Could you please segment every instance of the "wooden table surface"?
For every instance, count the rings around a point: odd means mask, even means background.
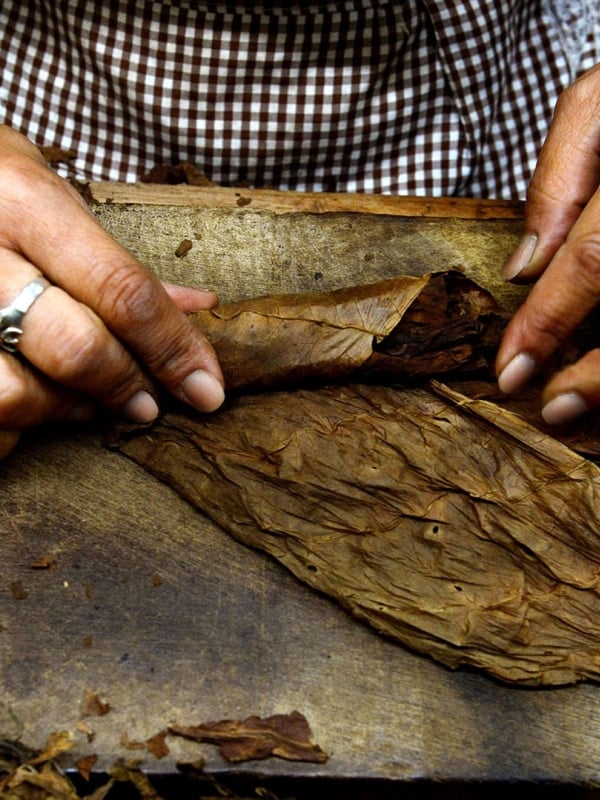
[[[76,741],[69,761],[94,753],[100,771],[120,758],[140,757],[148,773],[175,773],[177,762],[206,758],[207,770],[219,774],[241,771],[274,776],[370,777],[403,780],[505,780],[583,782],[600,780],[600,691],[592,684],[552,690],[525,690],[499,684],[482,675],[448,670],[381,637],[302,584],[266,556],[244,548],[146,472],[103,446],[101,429],[54,427],[30,433],[16,452],[0,464],[2,555],[0,562],[0,731],[38,748],[52,731],[72,730]],[[380,212],[373,197],[364,210],[347,197],[333,210],[304,206],[306,196],[276,196],[242,192],[251,202],[238,204],[240,192],[179,189],[153,195],[152,187],[92,186],[98,218],[120,240],[161,275],[216,287],[227,297],[277,289],[326,287],[429,267],[459,266],[499,288],[498,269],[522,232],[518,205],[408,200]],[[130,750],[125,744],[149,739],[171,723],[194,724],[210,720],[289,712],[295,709],[307,716],[316,741],[331,756],[325,764],[292,763],[276,759],[231,768],[212,747],[167,737],[169,753],[160,759],[147,750]],[[83,717],[85,694],[94,692],[111,707],[103,716]],[[194,245],[183,259],[173,254],[184,237]],[[506,304],[516,304],[524,291],[507,289]],[[49,556],[55,565],[44,568],[34,564]]]

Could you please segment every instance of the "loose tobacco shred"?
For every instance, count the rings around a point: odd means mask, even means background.
[[[402,387],[360,383],[232,396],[220,412],[202,418],[180,409],[167,413],[152,428],[122,432],[116,445],[206,513],[239,541],[268,552],[307,584],[336,598],[348,611],[390,637],[449,666],[476,667],[502,680],[522,684],[560,685],[600,677],[600,472],[597,466],[497,403],[469,398],[441,383]],[[303,312],[298,297],[292,314],[281,314],[282,300],[273,303],[273,333],[258,331],[268,318],[243,311],[230,317],[234,333],[227,347],[225,334],[214,338],[221,361],[251,386],[271,384],[286,375],[284,338],[290,348],[289,381],[317,377],[323,366],[327,378],[377,379],[391,373],[394,354],[403,353],[402,320],[409,321],[408,348],[421,364],[430,357],[451,377],[486,362],[484,349],[473,344],[497,329],[496,311],[484,296],[465,283],[466,299],[456,298],[450,277],[405,283],[409,297],[399,298],[399,285],[371,308],[372,291],[362,288],[354,302],[338,294],[342,306],[318,308],[311,299]],[[451,359],[444,362],[442,333],[426,330],[425,288],[434,285],[447,299],[445,314],[472,309],[469,325],[450,339]],[[371,359],[377,359],[394,331],[387,366],[372,373],[361,371]],[[295,330],[291,346],[284,333],[288,323]],[[252,358],[254,341],[260,342],[260,357]],[[310,344],[295,339],[306,329]],[[312,366],[304,351],[316,354]],[[419,318],[425,329],[413,331]],[[247,328],[236,327],[245,315]]]
[[[263,718],[251,716],[243,720],[225,720],[205,723],[194,726],[171,725],[168,732],[196,741],[216,744],[222,756],[228,761],[233,763],[276,756],[288,760],[323,763],[327,760],[327,756],[320,747],[310,741],[312,735],[310,727],[305,717],[296,710],[288,714],[278,714]]]

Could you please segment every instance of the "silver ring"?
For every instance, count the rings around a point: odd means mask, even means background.
[[[10,305],[0,310],[0,347],[10,353],[16,353],[20,338],[23,332],[21,326],[23,318],[34,302],[50,284],[43,279],[34,279],[22,289]]]

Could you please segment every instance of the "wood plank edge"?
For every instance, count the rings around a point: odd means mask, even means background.
[[[289,192],[265,189],[253,189],[222,187],[198,187],[194,186],[112,182],[89,183],[85,189],[86,198],[92,203],[105,204],[180,206],[204,208],[224,208],[254,210],[266,210],[276,214],[293,213],[330,213],[334,212],[384,214],[396,216],[492,220],[497,219],[509,219],[522,220],[524,204],[518,201],[471,198],[425,197],[408,197],[370,194]]]

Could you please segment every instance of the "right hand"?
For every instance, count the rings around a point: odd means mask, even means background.
[[[507,393],[518,391],[572,335],[592,310],[600,305],[600,64],[575,81],[561,96],[528,191],[525,216],[526,236],[504,268],[503,275],[508,280],[535,282],[524,303],[515,314],[507,328],[497,354],[497,367],[500,388]],[[548,424],[564,425],[591,410],[600,408],[600,349],[593,347],[577,361],[553,375],[543,390],[541,415]]]
[[[9,306],[25,285],[42,276],[51,284],[36,300],[24,317],[17,356],[0,349],[0,459],[13,449],[22,430],[54,419],[88,417],[97,405],[138,422],[149,422],[158,415],[157,388],[159,384],[197,410],[208,412],[218,408],[224,399],[223,378],[213,347],[197,333],[184,312],[214,306],[217,297],[211,292],[164,285],[100,226],[76,191],[49,169],[36,146],[7,126],[0,127],[0,309]]]

